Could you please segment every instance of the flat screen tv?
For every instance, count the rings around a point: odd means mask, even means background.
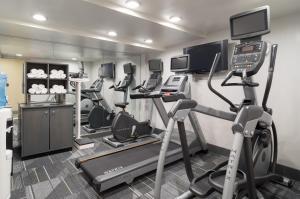
[[[185,48],[183,49],[183,53],[189,55],[190,63],[190,65],[189,72],[194,73],[209,73],[213,63],[216,53],[222,52],[221,53],[221,57],[217,66],[216,71],[228,70],[228,40],[221,40],[223,41],[218,41],[199,45]]]
[[[148,61],[149,69],[150,71],[155,72],[159,72],[163,71],[163,61],[162,63],[161,59],[152,59]]]
[[[123,65],[124,73],[127,74],[133,74],[135,69],[135,67],[132,63],[128,63]]]
[[[180,55],[182,56],[172,57],[171,60],[171,71],[176,72],[188,72],[189,70],[189,55]]]
[[[101,76],[107,78],[114,78],[115,66],[115,64],[111,63],[104,63],[106,64],[101,64]]]

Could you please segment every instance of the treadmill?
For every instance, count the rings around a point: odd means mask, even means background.
[[[86,175],[89,182],[97,192],[101,192],[123,183],[129,184],[137,177],[156,169],[161,148],[162,143],[162,139],[158,140],[157,138],[150,138],[144,141],[132,144],[127,146],[114,149],[96,154],[78,158],[75,163],[76,167],[81,169]],[[183,98],[190,99],[191,93],[187,75],[178,74],[170,76],[166,82],[162,86],[160,91],[145,95],[145,98],[151,98],[164,109],[162,102],[162,100],[166,102],[173,102]],[[190,153],[194,154],[201,150],[207,150],[206,142],[194,112],[190,112],[189,118],[196,135],[189,143]],[[176,161],[183,158],[180,142],[172,140],[170,143],[166,154],[165,165]],[[163,120],[168,120],[167,114],[165,110],[166,117],[162,117]],[[162,113],[165,111],[159,111]]]

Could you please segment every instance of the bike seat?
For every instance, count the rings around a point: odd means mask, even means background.
[[[130,103],[115,103],[115,106],[123,109],[127,107],[126,106]]]

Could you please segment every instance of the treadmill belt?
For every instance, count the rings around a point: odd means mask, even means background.
[[[94,179],[98,176],[104,175],[111,172],[115,170],[121,169],[139,162],[152,158],[156,156],[158,157],[160,152],[161,146],[161,142],[158,143],[148,144],[135,148],[123,151],[109,155],[87,161],[81,164],[81,167],[86,173],[90,178]],[[171,142],[169,144],[168,151],[171,151],[180,147],[181,146],[175,143]]]

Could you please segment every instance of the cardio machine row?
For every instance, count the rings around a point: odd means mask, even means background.
[[[214,94],[229,104],[231,112],[227,112],[204,106],[191,99],[191,90],[187,74],[177,74],[170,76],[162,86],[159,92],[151,92],[141,96],[145,98],[152,98],[167,128],[164,134],[158,139],[149,140],[115,150],[78,159],[75,164],[84,171],[96,189],[102,191],[124,182],[131,183],[134,178],[156,169],[156,178],[154,194],[155,199],[160,198],[162,183],[163,169],[165,165],[179,159],[183,158],[188,178],[190,182],[190,187],[188,191],[178,198],[188,198],[196,196],[202,198],[208,197],[214,192],[222,193],[222,199],[243,198],[268,198],[260,188],[264,183],[275,182],[290,187],[293,182],[274,173],[277,160],[277,134],[274,122],[272,118],[272,110],[267,105],[275,64],[277,49],[277,45],[271,45],[271,51],[268,78],[264,95],[261,105],[257,101],[254,88],[260,85],[251,79],[258,73],[265,60],[268,44],[261,39],[263,35],[269,33],[269,7],[262,7],[249,12],[241,13],[230,18],[232,40],[240,40],[240,44],[235,45],[231,68],[221,86],[242,86],[246,97],[240,104],[236,105],[212,87],[211,81],[221,55],[217,53],[208,78],[208,87]],[[233,146],[228,161],[223,162],[204,174],[196,177],[193,172],[191,165],[190,155],[198,151],[207,149],[205,140],[199,124],[195,116],[195,112],[219,118],[233,122],[232,129],[234,136]],[[266,29],[248,33],[247,29],[241,34],[234,31],[241,31],[241,23],[235,22],[241,18],[245,21],[253,19],[253,15],[255,19],[263,16]],[[187,143],[187,137],[184,125],[185,118],[190,118],[196,137],[193,143]],[[162,105],[162,100],[166,102],[177,101],[171,110],[167,114]],[[174,124],[177,123],[180,142],[171,141],[171,136],[174,131]],[[234,76],[240,77],[242,82],[227,83]],[[254,21],[248,24],[256,25]],[[288,192],[293,198],[293,192]]]
[[[219,92],[213,87],[211,82],[219,61],[221,53],[217,53],[212,65],[208,80],[208,86],[211,92],[228,104],[231,112],[226,112],[202,106],[195,101],[190,99],[181,99],[173,106],[169,113],[170,118],[166,132],[163,141],[156,173],[156,177],[154,195],[154,199],[159,199],[161,193],[163,169],[164,169],[165,156],[173,129],[176,122],[178,126],[186,173],[190,182],[189,190],[176,199],[196,198],[209,198],[214,193],[219,193],[223,199],[243,198],[258,199],[274,198],[274,195],[270,195],[263,187],[266,183],[277,183],[285,190],[286,198],[297,198],[297,194],[292,191],[293,181],[275,173],[278,153],[277,133],[274,121],[272,117],[273,111],[267,104],[272,82],[278,45],[273,43],[270,48],[270,61],[268,71],[267,81],[263,98],[261,105],[256,98],[255,91],[255,87],[259,87],[259,83],[253,81],[252,77],[258,73],[264,62],[267,53],[268,43],[262,40],[262,35],[270,33],[269,20],[270,10],[268,6],[264,6],[253,10],[235,15],[230,18],[231,40],[240,40],[240,43],[235,45],[232,58],[232,65],[229,72],[220,86],[239,86],[243,88],[245,98],[237,105]],[[229,158],[212,169],[199,176],[195,176],[192,167],[188,147],[186,142],[187,136],[185,131],[184,120],[191,111],[198,111],[203,114],[234,122],[232,125],[232,130],[234,137]],[[229,82],[233,76],[242,78],[240,82]],[[260,24],[264,24],[264,29],[261,28]]]
[[[145,137],[154,136],[162,132],[162,130],[156,128],[152,128],[150,124],[150,120],[141,122],[137,121],[134,116],[127,112],[126,108],[128,105],[127,98],[129,91],[129,87],[132,83],[135,70],[135,66],[130,63],[123,65],[125,76],[122,81],[118,82],[118,84],[109,87],[115,91],[123,93],[123,101],[115,104],[115,106],[122,109],[121,111],[116,114],[111,109],[105,99],[102,97],[101,92],[105,76],[100,76],[98,80],[95,81],[89,89],[81,89],[82,96],[81,107],[83,107],[81,110],[81,123],[84,124],[88,123],[88,125],[84,125],[83,129],[89,133],[94,133],[98,132],[102,134],[109,132],[110,136],[103,137],[103,141],[114,147],[120,147],[131,143]],[[130,94],[130,99],[136,99],[149,98],[148,94],[160,88],[162,81],[161,73],[163,69],[162,62],[159,60],[154,60],[154,62],[149,64],[149,69],[152,73],[147,81],[145,81],[131,90],[138,90],[138,93]],[[167,124],[166,116],[164,116],[164,123]]]
[[[136,140],[133,142],[131,141],[128,145],[108,151],[80,158],[76,162],[76,166],[82,169],[95,189],[100,192],[106,190],[122,183],[131,183],[137,177],[147,173],[156,169],[163,136],[163,133],[149,133],[141,135],[143,127],[137,126],[144,124],[128,121],[117,125],[122,126],[117,134],[104,138],[104,142],[117,142],[120,136],[122,140],[125,137]],[[163,84],[159,90],[155,90],[153,82],[161,82],[160,72],[162,69],[161,63],[155,68],[148,66],[153,72],[144,88],[144,83],[136,87],[140,92],[129,96],[134,99],[147,98],[151,98],[165,126],[167,126],[169,119],[168,114],[164,107],[163,102],[174,102],[180,99],[190,98],[191,94],[190,85],[187,74],[176,74],[169,77],[167,81]],[[198,151],[207,150],[206,142],[194,112],[189,112],[189,118],[194,130],[194,137],[188,144],[189,150],[191,154],[197,153]],[[182,158],[182,149],[178,141],[174,140],[170,143],[166,156],[166,160],[165,164],[169,164]],[[125,117],[134,120],[128,113],[122,111],[114,117]],[[126,103],[115,104],[122,108],[126,107]],[[145,137],[147,134],[147,139],[140,139]],[[138,137],[140,140],[136,141]],[[137,134],[132,132],[137,132]]]

